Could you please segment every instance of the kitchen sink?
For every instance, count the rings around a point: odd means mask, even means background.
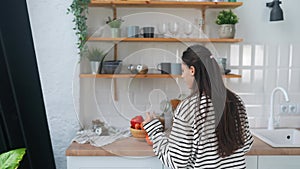
[[[300,130],[294,129],[276,129],[272,130],[264,129],[251,129],[252,134],[266,143],[273,147],[300,147]]]

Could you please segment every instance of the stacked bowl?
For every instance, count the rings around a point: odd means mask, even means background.
[[[103,73],[106,74],[116,74],[120,73],[122,66],[122,60],[110,60],[108,61],[104,61],[103,64]]]

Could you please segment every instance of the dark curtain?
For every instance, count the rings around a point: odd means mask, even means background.
[[[25,147],[27,151],[21,163],[20,169],[55,169],[52,147],[49,132],[41,87],[32,37],[26,2],[25,0],[11,0],[7,1],[2,1],[0,7],[0,154],[13,149]]]

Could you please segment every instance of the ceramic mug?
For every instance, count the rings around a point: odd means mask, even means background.
[[[181,63],[171,63],[171,74],[177,75],[181,75],[182,74]]]
[[[141,31],[142,33],[144,38],[154,38],[154,32],[155,28],[153,27],[143,27]]]
[[[164,63],[160,63],[157,65],[157,69],[161,71],[161,74],[170,74],[171,72],[171,63],[167,62],[162,62]]]
[[[139,30],[140,30],[139,26],[128,26],[127,29],[127,37],[135,37],[135,38],[139,37]]]

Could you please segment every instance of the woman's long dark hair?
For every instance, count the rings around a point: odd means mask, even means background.
[[[204,96],[212,101],[214,107],[215,115],[216,130],[215,130],[218,141],[218,152],[221,157],[225,157],[231,155],[236,150],[244,145],[244,132],[243,123],[239,114],[239,109],[244,108],[242,101],[238,98],[236,94],[226,88],[223,82],[221,70],[216,61],[212,56],[212,53],[206,48],[200,45],[195,45],[188,48],[183,54],[182,59],[183,63],[189,67],[193,66],[195,69],[195,73],[194,92],[199,93],[200,98]]]

